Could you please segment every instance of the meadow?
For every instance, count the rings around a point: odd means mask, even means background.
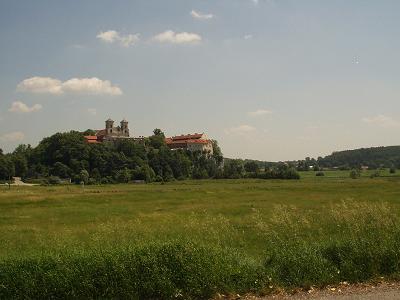
[[[280,289],[304,288],[338,283],[342,281],[357,282],[371,280],[382,277],[395,279],[400,273],[400,177],[394,176],[371,178],[367,174],[356,180],[348,178],[348,172],[333,171],[322,178],[310,172],[302,173],[302,180],[206,180],[174,182],[164,184],[81,186],[53,186],[0,188],[0,298],[209,298],[218,293],[270,293]]]

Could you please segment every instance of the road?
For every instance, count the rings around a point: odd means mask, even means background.
[[[380,283],[375,285],[367,284],[353,285],[343,284],[337,287],[329,287],[321,290],[313,289],[308,291],[298,292],[294,294],[281,294],[262,297],[253,296],[235,297],[231,299],[261,300],[400,300],[400,283]]]

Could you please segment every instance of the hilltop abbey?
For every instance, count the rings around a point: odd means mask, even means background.
[[[182,149],[192,151],[196,151],[207,152],[211,154],[213,153],[213,148],[212,141],[203,133],[197,133],[193,134],[189,134],[177,136],[170,137],[165,139],[166,144],[171,150]],[[122,139],[131,139],[139,141],[143,141],[144,137],[135,138],[130,136],[128,121],[124,119],[121,121],[119,126],[114,127],[114,122],[111,118],[105,121],[105,129],[95,130],[95,135],[89,136],[85,136],[86,141],[90,144],[101,143],[109,141],[111,142]]]

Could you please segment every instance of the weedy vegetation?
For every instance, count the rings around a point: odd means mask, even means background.
[[[323,177],[311,176],[300,181],[280,180],[233,180],[172,182],[166,184],[94,186],[83,188],[75,186],[0,188],[0,299],[37,298],[121,298],[144,299],[154,298],[201,299],[213,297],[217,294],[242,293],[268,294],[279,289],[305,288],[338,283],[342,281],[357,282],[372,280],[379,277],[396,278],[400,273],[400,218],[399,214],[400,178],[394,177],[362,178],[354,180],[349,177],[335,178],[329,173]]]

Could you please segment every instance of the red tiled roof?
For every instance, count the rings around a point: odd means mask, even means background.
[[[84,139],[85,137],[87,143],[92,144],[99,143],[98,140],[97,136],[84,136]]]
[[[97,136],[83,136],[88,140],[97,140]]]
[[[170,139],[175,140],[186,140],[195,139],[199,139],[204,135],[203,133],[199,134],[195,133],[197,134],[191,134],[176,136],[174,136]]]
[[[166,139],[165,141],[167,145],[173,146],[175,145],[179,145],[184,146],[187,144],[207,144],[211,141],[207,140],[199,140],[201,139],[193,140],[189,139],[185,140],[178,140]]]

